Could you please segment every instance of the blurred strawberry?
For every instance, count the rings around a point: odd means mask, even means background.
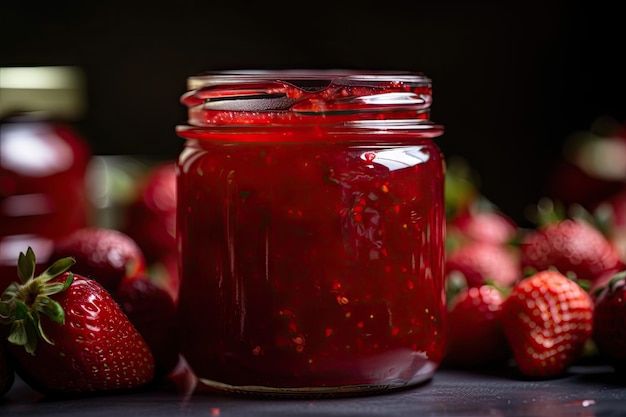
[[[446,276],[449,277],[453,274],[460,274],[464,277],[468,287],[479,287],[486,283],[493,283],[503,288],[511,287],[522,275],[517,251],[515,247],[481,241],[469,241],[450,251],[446,260]]]
[[[607,210],[610,212],[603,215],[610,216],[610,226],[615,228],[626,229],[626,184],[623,183],[619,190],[606,198],[600,201],[593,207],[592,211],[603,210]]]
[[[504,334],[500,317],[503,303],[505,296],[495,287],[488,285],[482,285],[478,287],[467,288],[454,296],[448,306],[447,326],[447,351],[444,360],[444,364],[451,367],[471,368],[502,365],[511,355],[509,347]]]
[[[618,252],[621,260],[626,263],[626,184],[624,184],[620,190],[612,195],[598,202],[591,210],[593,213],[594,217],[601,226],[601,230],[614,246]]]
[[[552,198],[559,201],[566,206],[577,204],[589,209],[616,192],[623,188],[625,177],[624,168],[626,164],[626,131],[623,124],[608,117],[598,117],[587,131],[575,132],[565,141],[561,158],[554,167],[547,180],[547,194]]]
[[[617,274],[606,284],[593,293],[595,305],[594,311],[593,334],[593,339],[600,354],[620,372],[626,372],[626,272],[622,272]]]
[[[146,275],[141,275],[133,278],[127,278],[122,281],[114,294],[114,298],[128,317],[131,322],[144,338],[151,349],[154,357],[156,370],[156,378],[162,378],[174,369],[179,359],[179,354],[176,321],[177,310],[174,301],[168,293],[157,285]]]
[[[71,257],[76,260],[76,264],[73,268],[73,272],[98,281],[107,291],[114,293],[123,278],[137,276],[145,270],[146,262],[142,250],[132,238],[126,234],[117,230],[101,227],[86,227],[71,233],[64,238],[56,242],[50,259],[57,259],[67,257]]]
[[[154,263],[149,266],[151,281],[166,291],[172,298],[177,305],[178,301],[179,284],[178,261],[177,254],[169,254],[163,256],[160,260]]]
[[[623,181],[611,180],[596,177],[591,175],[575,164],[566,160],[562,160],[555,165],[548,177],[546,181],[547,195],[551,198],[559,201],[568,206],[572,204],[580,204],[586,208],[590,208],[617,191],[622,187]]]
[[[476,210],[469,210],[453,219],[448,222],[448,235],[453,237],[458,236],[465,239],[478,240],[490,243],[499,244],[506,244],[513,241],[517,235],[518,227],[516,223],[507,215],[495,209],[480,209]]]
[[[149,264],[160,261],[163,256],[176,254],[176,243],[175,239],[176,227],[176,177],[174,161],[167,161],[159,164],[152,168],[141,181],[137,197],[128,205],[121,230],[133,238],[142,249]]]
[[[622,263],[616,249],[602,233],[592,225],[581,219],[567,218],[545,224],[537,229],[529,231],[523,239],[520,247],[522,267],[528,270],[541,271],[552,267],[565,274],[582,282],[587,281],[592,285],[609,271],[613,271],[621,268]]]

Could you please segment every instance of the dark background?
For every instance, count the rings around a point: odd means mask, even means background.
[[[202,1],[185,0],[168,2],[76,2],[59,0],[54,2],[3,1],[0,6],[0,66],[73,65],[83,68],[87,80],[88,112],[77,122],[96,154],[135,154],[175,158],[183,143],[174,133],[175,126],[186,121],[186,109],[177,101],[185,89],[186,77],[205,70],[236,68],[336,68],[412,70],[426,73],[434,82],[433,120],[446,126],[446,133],[437,141],[446,155],[462,155],[480,175],[482,193],[517,220],[523,221],[523,209],[544,194],[546,178],[560,156],[563,143],[574,131],[587,130],[598,117],[605,116],[621,122],[626,120],[626,67],[623,61],[626,48],[623,15],[609,2],[459,1],[354,2],[350,1],[280,2]]]

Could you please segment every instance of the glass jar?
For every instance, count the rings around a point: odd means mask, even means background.
[[[444,353],[445,298],[443,277],[445,228],[443,183],[445,170],[443,154],[433,140],[443,129],[429,120],[432,91],[431,80],[420,73],[336,71],[282,71],[209,72],[188,79],[189,90],[180,99],[189,109],[189,125],[177,127],[177,134],[187,140],[177,162],[178,190],[177,238],[181,279],[179,304],[182,353],[200,382],[217,391],[285,396],[346,395],[373,393],[418,384],[431,379]]]
[[[20,67],[0,68],[0,292],[11,282],[17,279],[17,256],[31,246],[36,254],[38,270],[43,270],[49,260],[55,240],[87,224],[89,220],[90,208],[87,197],[85,181],[86,173],[92,151],[74,123],[81,117],[85,107],[83,74],[78,68],[47,66],[43,67]]]

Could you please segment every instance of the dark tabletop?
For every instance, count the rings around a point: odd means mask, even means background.
[[[389,393],[362,397],[319,399],[279,399],[240,397],[221,395],[195,390],[192,395],[174,385],[168,385],[147,391],[73,399],[54,399],[46,398],[35,392],[18,379],[12,389],[0,401],[0,416],[40,416],[120,417],[135,416],[253,416],[344,416],[518,416],[575,417],[626,416],[626,377],[615,374],[610,366],[573,366],[570,373],[558,379],[540,380],[523,379],[508,371],[482,373],[440,369],[431,380],[422,385]]]

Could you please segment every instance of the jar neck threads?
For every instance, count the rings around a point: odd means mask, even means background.
[[[432,81],[420,73],[401,73],[317,70],[319,71],[240,71],[207,73],[189,78],[188,83],[189,90],[181,97],[181,102],[189,108],[188,123],[194,126],[252,125],[295,124],[340,124],[351,121],[384,120],[415,120],[428,124],[432,99]]]

